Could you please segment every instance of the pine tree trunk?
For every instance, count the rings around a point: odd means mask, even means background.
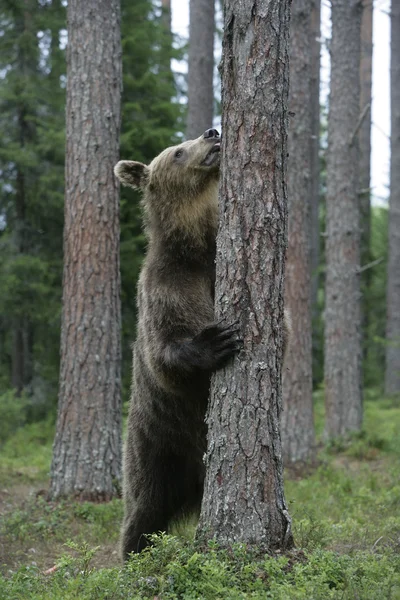
[[[391,158],[390,181],[389,224],[389,254],[387,288],[386,362],[385,385],[386,394],[400,394],[400,59],[400,5],[396,1],[392,0],[391,17]]]
[[[19,33],[17,47],[17,67],[22,83],[16,108],[17,115],[16,119],[18,135],[18,142],[21,155],[26,154],[28,146],[36,142],[36,130],[28,82],[30,78],[35,76],[38,66],[37,32],[34,27],[33,16],[36,7],[32,0],[28,0],[24,3],[23,10],[17,12],[16,28]],[[28,387],[32,379],[32,327],[27,316],[14,316],[13,323],[11,361],[11,382],[16,391],[17,395],[21,394],[24,388]],[[13,241],[15,255],[21,257],[30,253],[31,239],[31,227],[29,226],[27,214],[28,194],[26,176],[29,169],[23,161],[18,161],[15,186],[15,203]]]
[[[51,497],[72,496],[87,500],[107,500],[116,494],[116,480],[120,480],[121,468],[120,327],[119,272],[119,204],[117,183],[113,176],[113,167],[118,159],[121,80],[120,9],[119,0],[68,0],[68,41],[67,58],[68,70],[67,103],[66,187],[65,206],[63,298],[60,381],[58,416],[51,471]]]
[[[336,0],[332,4],[331,79],[328,132],[327,179],[327,207],[325,344],[326,436],[333,437],[360,429],[362,422],[361,332],[360,287],[360,230],[359,187],[359,156],[357,127],[359,123],[360,89],[359,67],[360,53],[361,3],[350,0]]]
[[[371,113],[372,91],[372,63],[373,41],[373,5],[371,0],[363,0],[363,8],[361,24],[361,46],[360,69],[360,115],[361,123],[359,133],[360,157],[359,187],[361,227],[361,265],[366,265],[371,262],[370,243],[371,215],[370,173],[371,157]],[[362,302],[362,323],[364,356],[366,356],[368,345],[368,292],[371,274],[371,270],[367,269],[361,276]]]
[[[244,347],[232,365],[216,374],[213,379],[208,420],[209,430],[205,489],[197,536],[202,542],[214,537],[223,547],[236,542],[244,542],[263,550],[285,549],[292,545],[291,523],[284,497],[280,433],[283,299],[287,212],[286,188],[288,64],[289,0],[226,0],[224,7],[224,32],[222,69],[223,137],[220,229],[217,240],[216,299],[217,319],[223,313],[228,320],[240,322]]]
[[[212,127],[214,98],[213,91],[214,47],[215,13],[214,0],[190,0],[189,37],[188,95],[187,139],[195,139],[208,128]]]
[[[320,100],[319,96],[320,88],[320,65],[321,43],[320,41],[321,0],[313,0],[311,19],[312,69],[311,99],[312,105],[312,133],[311,156],[311,231],[310,239],[311,241],[311,248],[312,300],[312,309],[313,317],[316,318],[318,314],[317,304],[318,298],[319,275],[318,271],[320,256],[320,229],[319,218],[320,196],[320,159],[319,155],[320,143]]]
[[[289,154],[288,171],[289,225],[285,286],[285,304],[291,316],[292,328],[283,373],[282,445],[285,463],[304,461],[311,457],[315,444],[312,390],[312,331],[311,298],[311,255],[310,238],[313,183],[311,179],[311,166],[313,143],[312,137],[313,115],[315,103],[312,94],[317,92],[312,82],[313,73],[312,10],[314,0],[298,0],[292,5],[291,18],[290,53],[290,83],[289,106],[293,116],[289,122],[288,149]]]
[[[162,0],[161,4],[162,10],[162,22],[164,33],[165,38],[168,46],[172,47],[173,38],[172,37],[172,19],[171,4],[171,0]],[[160,63],[161,73],[166,73],[167,79],[173,81],[173,74],[171,68],[170,52],[168,53],[162,52],[160,55]]]
[[[163,25],[166,31],[170,34],[171,34],[172,27],[171,0],[161,0],[162,12],[162,19]]]

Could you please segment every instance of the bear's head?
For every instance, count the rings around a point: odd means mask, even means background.
[[[123,185],[143,190],[143,201],[148,229],[161,227],[170,231],[184,229],[193,233],[211,220],[216,228],[218,204],[218,187],[221,139],[217,130],[209,129],[200,137],[166,149],[148,165],[135,161],[119,161],[114,169],[114,173]]]

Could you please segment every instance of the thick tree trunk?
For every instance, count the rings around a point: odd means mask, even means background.
[[[360,89],[359,67],[360,51],[361,3],[350,0],[335,0],[332,5],[331,79],[328,132],[327,181],[326,301],[325,312],[325,382],[326,404],[326,436],[333,437],[360,429],[362,422],[361,332],[360,287],[360,228],[359,189],[359,156],[357,127],[359,123]]]
[[[320,229],[319,218],[320,196],[320,159],[319,155],[320,143],[320,100],[319,96],[320,88],[320,65],[321,43],[320,41],[321,29],[320,23],[321,19],[321,0],[313,0],[312,5],[311,21],[312,71],[311,77],[312,129],[311,160],[311,236],[310,234],[311,245],[312,301],[312,307],[313,317],[316,318],[318,313],[317,308],[319,277],[318,271],[320,256]]]
[[[239,541],[253,545],[260,550],[286,549],[292,545],[291,523],[284,497],[280,433],[283,298],[287,211],[286,187],[288,64],[289,0],[226,0],[224,7],[224,32],[222,69],[223,139],[221,197],[221,220],[217,243],[216,306],[218,318],[223,313],[229,320],[240,322],[244,346],[233,365],[216,374],[213,380],[208,418],[209,431],[206,482],[197,536],[202,542],[214,537],[223,547]]]
[[[208,128],[212,127],[214,98],[213,91],[214,47],[215,13],[214,0],[190,0],[189,41],[188,93],[187,139],[196,138]]]
[[[390,181],[389,224],[389,256],[387,286],[387,317],[386,336],[387,340],[386,357],[385,390],[387,394],[400,394],[400,59],[400,6],[398,2],[392,0],[391,17],[391,158]]]
[[[363,0],[363,8],[361,26],[360,86],[360,115],[361,123],[359,133],[360,161],[359,183],[361,230],[361,265],[365,265],[371,262],[370,244],[371,214],[370,174],[371,156],[371,112],[372,90],[372,63],[373,41],[373,3],[369,0]],[[362,302],[362,322],[364,355],[366,355],[368,344],[368,292],[371,273],[371,269],[366,269],[361,276]]]
[[[113,166],[117,163],[120,119],[121,67],[120,32],[120,8],[118,0],[68,0],[68,51],[66,178],[62,331],[59,402],[57,425],[51,473],[51,497],[73,496],[89,500],[106,500],[116,494],[116,480],[120,479],[121,467],[120,329],[119,270],[119,207],[117,183],[113,176]]]
[[[289,224],[285,287],[285,304],[291,316],[292,329],[283,372],[282,444],[285,463],[304,461],[311,457],[315,443],[313,412],[312,385],[312,343],[310,243],[312,193],[311,167],[313,144],[312,131],[315,103],[312,94],[317,92],[313,83],[313,43],[312,16],[313,0],[298,0],[292,5],[290,45],[290,81],[289,108],[294,114],[289,123],[288,150],[289,154],[288,174]]]

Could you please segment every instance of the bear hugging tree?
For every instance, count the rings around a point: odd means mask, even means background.
[[[138,330],[133,352],[133,379],[124,462],[124,518],[121,536],[121,552],[125,560],[131,552],[140,552],[148,543],[146,534],[167,530],[171,520],[200,509],[205,473],[203,458],[206,448],[206,414],[211,373],[224,366],[241,347],[238,328],[222,322],[214,323],[215,248],[218,223],[218,188],[220,157],[220,138],[216,129],[209,129],[200,137],[166,149],[147,166],[137,161],[120,161],[115,168],[115,173],[121,183],[142,190],[145,227],[149,245],[138,283]]]

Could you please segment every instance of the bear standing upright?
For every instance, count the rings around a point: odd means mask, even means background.
[[[220,156],[220,138],[216,129],[209,129],[200,137],[166,149],[147,166],[136,161],[120,161],[114,169],[120,183],[143,190],[143,204],[148,247],[138,284],[138,331],[134,346],[132,394],[128,422],[128,433],[124,457],[124,519],[121,535],[122,556],[125,560],[130,552],[139,552],[147,543],[146,534],[167,530],[171,519],[200,508],[205,472],[203,457],[206,447],[206,426],[205,421],[211,373],[224,365],[237,351],[240,345],[237,328],[214,322],[215,245],[218,222],[218,187]]]

